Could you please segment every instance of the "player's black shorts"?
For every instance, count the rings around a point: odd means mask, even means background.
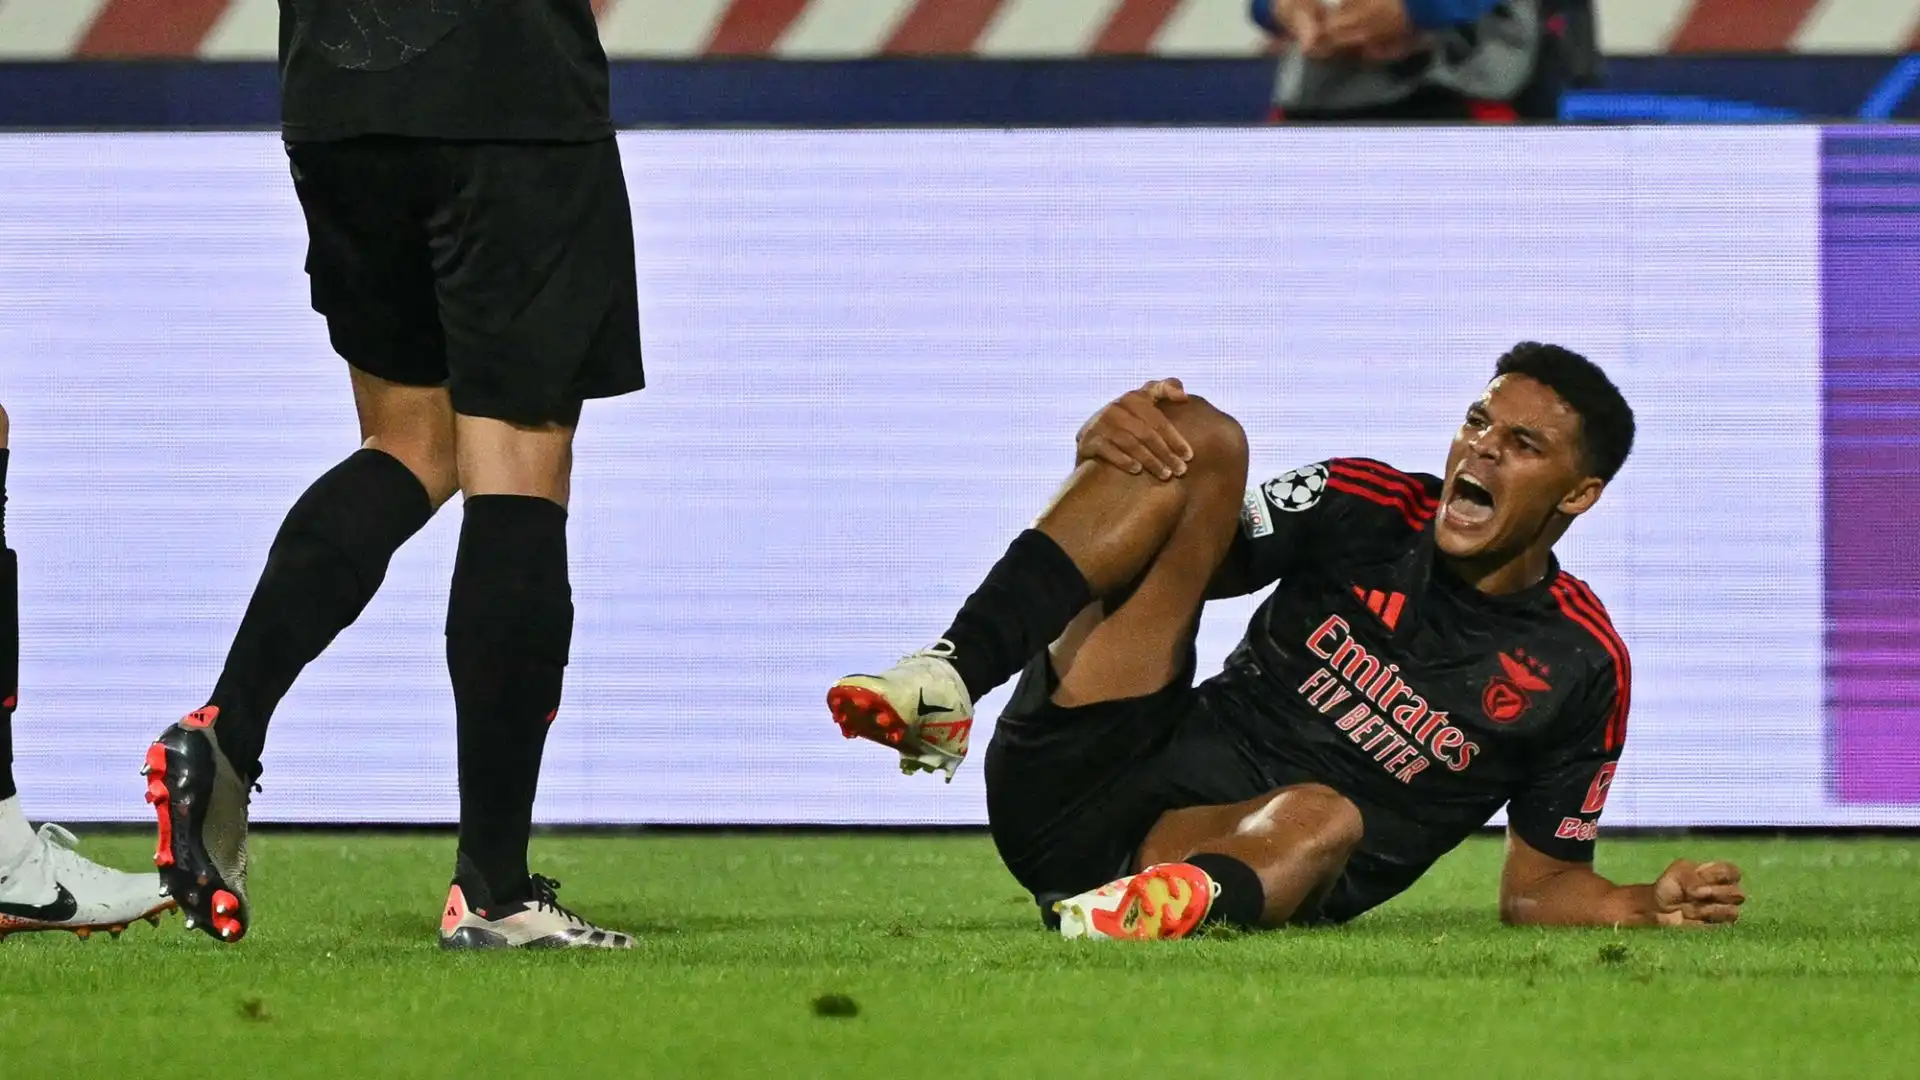
[[[1348,796],[1361,810],[1367,834],[1341,877],[1316,910],[1298,915],[1302,922],[1342,922],[1405,890],[1437,857],[1424,831],[1411,815],[1367,802],[1311,764],[1310,755],[1282,756],[1271,749],[1252,749],[1223,710],[1233,707],[1183,675],[1161,691],[1141,697],[1064,709],[1049,702],[1057,681],[1044,653],[1024,673],[986,751],[986,782],[990,831],[1005,865],[1036,900],[1048,926],[1056,925],[1053,902],[1090,890],[1131,872],[1138,849],[1163,812],[1187,807],[1232,804],[1300,783],[1323,783]]]
[[[1023,674],[986,750],[986,785],[990,831],[1003,860],[1016,879],[1033,894],[1050,926],[1052,902],[1098,887],[1130,872],[1137,850],[1163,812],[1176,808],[1241,802],[1273,789],[1237,740],[1210,715],[1184,675],[1153,695],[1070,708],[1055,706],[1049,699],[1058,682],[1044,653]]]
[[[582,400],[625,394],[643,386],[634,242],[629,203],[616,141],[549,143],[462,142],[370,136],[333,142],[289,143],[287,150],[310,238],[307,266],[314,309],[326,317],[333,348],[354,367],[393,383],[448,387],[456,412],[528,424],[577,422]]]

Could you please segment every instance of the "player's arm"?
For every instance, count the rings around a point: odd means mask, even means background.
[[[1267,576],[1263,571],[1258,542],[1250,538],[1243,515],[1242,528],[1235,532],[1230,548],[1208,583],[1205,599],[1211,601],[1251,595],[1277,580],[1278,576]]]
[[[1500,886],[1500,915],[1507,924],[1557,926],[1698,926],[1735,921],[1744,898],[1739,868],[1729,863],[1676,861],[1653,883],[1618,885],[1593,870],[1593,854],[1598,823],[1610,792],[1625,738],[1630,675],[1623,644],[1614,638],[1618,656],[1589,678],[1582,693],[1566,705],[1567,721],[1555,745],[1547,750],[1534,774],[1510,802],[1507,850]]]
[[[1618,885],[1596,872],[1591,863],[1556,859],[1535,849],[1510,828],[1500,890],[1501,920],[1511,925],[1652,927],[1692,927],[1735,922],[1745,898],[1739,868],[1730,863],[1677,860],[1652,884]]]

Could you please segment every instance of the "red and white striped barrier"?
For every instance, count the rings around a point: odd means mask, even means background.
[[[1222,56],[1257,55],[1269,44],[1248,19],[1246,0],[594,0],[607,50],[614,57],[683,59],[732,55],[813,60],[908,55],[1057,58],[1103,55]],[[1614,55],[1711,52],[1893,53],[1920,47],[1920,0],[1599,0],[1603,44]],[[0,60],[135,57],[266,59],[275,55],[278,0],[0,0]]]

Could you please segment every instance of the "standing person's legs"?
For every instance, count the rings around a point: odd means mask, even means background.
[[[355,369],[350,369],[362,446],[309,486],[284,519],[207,706],[220,748],[233,766],[249,779],[257,778],[270,717],[300,672],[360,615],[382,583],[393,554],[450,498],[456,487],[453,418],[444,386],[408,386]]]
[[[549,946],[628,947],[632,938],[590,925],[554,903],[553,883],[528,871],[528,845],[545,739],[558,714],[574,623],[566,535],[574,434],[584,400],[625,394],[643,387],[632,226],[617,142],[581,144],[445,144],[437,150],[434,174],[439,197],[428,220],[442,323],[446,332],[459,485],[466,499],[447,616],[446,645],[458,721],[460,827],[453,885],[442,921],[441,944],[450,948]]]
[[[130,874],[98,865],[74,852],[74,836],[58,826],[44,823],[37,833],[24,815],[12,770],[12,719],[18,701],[19,621],[17,557],[5,537],[6,474],[10,463],[10,417],[0,407],[0,696],[0,800],[0,938],[21,931],[68,930],[83,938],[102,928],[117,936],[138,918],[158,923],[160,914],[172,906],[152,873]]]
[[[244,937],[251,916],[247,895],[247,807],[273,711],[301,672],[365,607],[381,584],[394,552],[423,526],[456,489],[453,422],[428,239],[421,217],[419,144],[398,139],[358,139],[335,143],[294,145],[287,150],[310,238],[306,263],[314,308],[326,318],[333,349],[348,362],[362,446],[314,482],[294,503],[281,525],[209,701],[163,733],[146,755],[147,798],[160,819],[155,863],[190,924],[225,942]]]
[[[533,807],[547,731],[557,715],[571,639],[573,617],[566,538],[573,427],[559,424],[521,425],[484,417],[461,416],[458,421],[459,462],[465,509],[447,616],[447,659],[456,699],[461,810],[456,878],[463,879],[468,896],[485,895],[490,905],[528,900],[533,894],[527,860]]]
[[[24,850],[31,835],[24,818],[19,813],[16,784],[13,774],[12,718],[17,704],[19,641],[17,610],[17,557],[5,541],[4,523],[6,474],[10,456],[8,445],[10,419],[4,409],[0,407],[0,600],[14,616],[0,624],[0,694],[6,695],[0,702],[0,863],[15,849]]]

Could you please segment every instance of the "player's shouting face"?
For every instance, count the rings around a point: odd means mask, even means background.
[[[1436,542],[1443,553],[1454,558],[1489,564],[1505,563],[1531,548],[1544,552],[1564,531],[1573,518],[1594,506],[1605,484],[1591,469],[1584,446],[1581,416],[1548,386],[1522,374],[1497,376],[1468,411],[1449,451],[1436,523]]]

